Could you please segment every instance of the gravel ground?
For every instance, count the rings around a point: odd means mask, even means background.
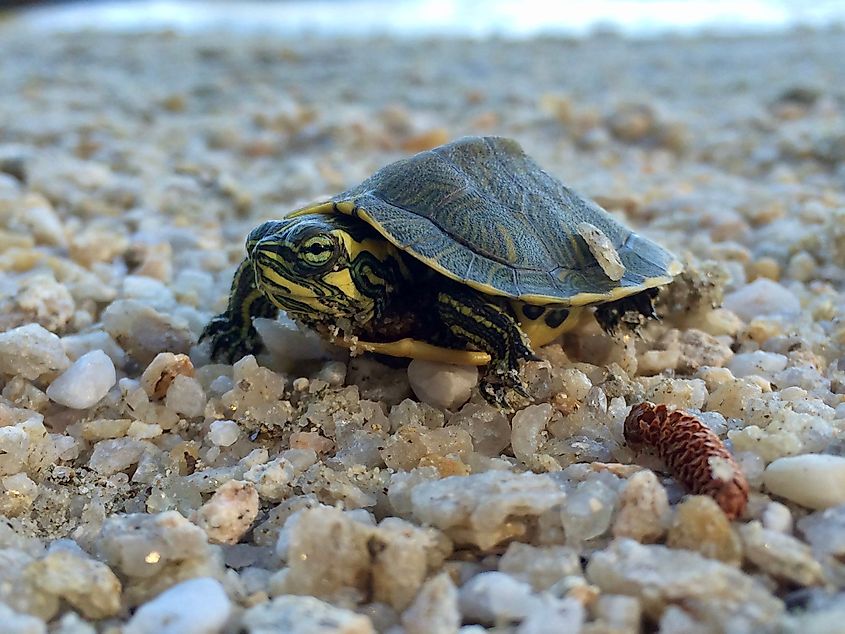
[[[845,38],[840,30],[737,39],[694,38],[636,42],[608,35],[582,40],[277,40],[228,35],[32,34],[6,24],[0,30],[0,509],[0,615],[4,632],[250,633],[545,633],[840,632],[845,612],[845,94]],[[589,319],[525,368],[535,404],[506,416],[478,397],[476,370],[413,362],[408,370],[345,355],[284,320],[260,322],[270,353],[229,365],[211,364],[196,338],[209,317],[222,310],[246,234],[254,225],[353,184],[389,161],[466,134],[514,136],[548,170],[682,257],[687,269],[657,300],[661,319],[639,336],[608,337]],[[688,495],[657,455],[626,445],[622,426],[631,405],[644,399],[684,409],[724,440],[751,487],[747,506],[733,522],[709,496]]]

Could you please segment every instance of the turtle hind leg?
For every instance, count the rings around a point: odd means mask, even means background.
[[[529,340],[520,328],[518,321],[507,306],[500,305],[483,295],[463,286],[451,285],[437,293],[436,299],[438,316],[447,327],[450,336],[462,344],[467,344],[490,355],[491,361],[479,385],[480,392],[488,402],[504,409],[511,409],[512,392],[529,399],[527,388],[520,375],[520,365],[521,361],[538,359],[531,349]]]
[[[205,327],[199,338],[199,343],[208,340],[210,344],[210,355],[213,360],[231,363],[249,354],[258,354],[265,348],[253,324],[253,319],[257,317],[275,318],[280,310],[268,300],[256,286],[252,268],[248,260],[244,260],[237,269],[233,279],[227,309],[222,313],[212,318]]]
[[[658,293],[658,288],[651,288],[616,301],[602,304],[596,307],[595,318],[603,330],[609,334],[614,334],[621,324],[633,332],[637,332],[644,324],[647,319],[659,319],[654,309],[653,302]]]

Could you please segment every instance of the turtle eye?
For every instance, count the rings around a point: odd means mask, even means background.
[[[337,247],[336,242],[327,235],[323,234],[319,234],[303,241],[298,250],[298,256],[300,263],[308,269],[321,269],[325,268],[334,262],[337,256]]]

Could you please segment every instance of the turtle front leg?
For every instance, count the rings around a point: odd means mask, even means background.
[[[527,387],[520,376],[520,361],[539,359],[530,348],[530,343],[509,307],[500,305],[483,295],[463,286],[454,285],[437,293],[438,315],[448,328],[450,334],[458,340],[490,355],[491,361],[480,381],[479,388],[485,399],[493,405],[511,410],[512,391],[528,399]]]
[[[212,359],[231,363],[249,354],[257,354],[265,348],[253,324],[253,319],[257,317],[275,318],[279,311],[256,286],[253,270],[249,260],[245,259],[238,268],[233,279],[227,309],[210,320],[200,336],[199,341],[210,340],[210,355]]]

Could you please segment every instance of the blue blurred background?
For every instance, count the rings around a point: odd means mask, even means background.
[[[737,33],[781,30],[797,27],[825,27],[845,23],[845,0],[567,0],[555,2],[548,0],[358,0],[202,1],[180,0],[164,1],[138,0],[134,1],[42,2],[0,2],[0,6],[18,6],[23,15],[16,16],[33,26],[51,30],[104,29],[109,30],[132,30],[227,31],[363,35],[383,34],[404,35],[462,35],[476,37],[496,35],[526,37],[547,34],[585,35],[597,30],[644,36],[673,33]]]

